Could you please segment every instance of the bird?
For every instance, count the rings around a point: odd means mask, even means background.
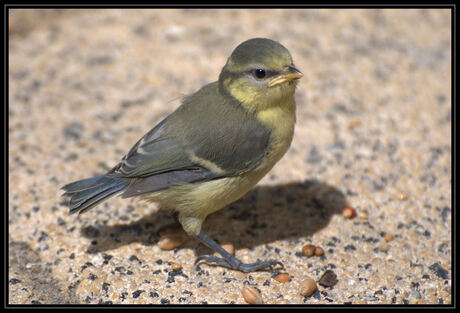
[[[158,203],[160,207],[175,214],[184,231],[221,256],[206,254],[197,257],[195,263],[203,262],[210,265],[220,266],[244,272],[273,269],[284,264],[277,260],[257,261],[253,263],[244,263],[235,256],[229,253],[201,230],[204,221],[208,215],[221,209],[242,197],[268,173],[287,151],[292,141],[296,119],[295,91],[298,81],[303,75],[295,66],[290,52],[279,42],[266,38],[252,38],[241,43],[234,49],[221,71],[217,81],[205,85],[194,93],[184,97],[179,107],[145,134],[111,170],[103,174],[70,183],[62,187],[65,197],[69,197],[69,214],[83,213],[114,196],[119,195],[123,198],[138,197],[146,201]]]

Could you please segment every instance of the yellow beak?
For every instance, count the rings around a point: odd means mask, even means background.
[[[268,84],[268,87],[272,87],[286,82],[289,82],[296,79],[300,79],[303,75],[300,71],[295,68],[290,66],[287,71],[271,80]]]

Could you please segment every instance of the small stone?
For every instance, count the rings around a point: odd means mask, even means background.
[[[291,278],[289,274],[287,273],[282,273],[278,274],[275,278],[275,280],[276,280],[281,283],[287,282],[291,280]]]
[[[449,273],[446,269],[445,270],[439,262],[438,262],[429,266],[429,268],[434,274],[440,278],[444,279],[448,279],[450,278]]]
[[[343,217],[347,219],[350,219],[356,216],[356,212],[354,208],[350,207],[344,207],[342,213]]]
[[[91,259],[91,263],[92,263],[96,266],[98,267],[102,265],[104,261],[102,257],[99,255],[97,255]]]
[[[169,234],[161,237],[157,244],[160,249],[165,250],[171,250],[180,246],[184,242],[184,238],[180,235]]]
[[[137,298],[144,292],[146,291],[143,290],[137,290],[133,292],[132,295],[133,298]]]
[[[321,285],[327,287],[331,287],[335,285],[338,281],[337,279],[337,275],[331,270],[327,270],[322,276],[318,282]]]
[[[255,288],[250,286],[245,286],[242,290],[242,294],[247,303],[252,304],[263,304],[263,300],[261,295],[259,291]]]
[[[358,218],[361,220],[366,220],[368,219],[368,215],[365,211],[362,211],[358,212]]]
[[[408,196],[408,195],[404,193],[400,193],[396,195],[396,199],[402,201],[407,200]]]
[[[411,292],[411,296],[416,299],[419,300],[417,299],[421,299],[421,296],[418,290],[414,290]]]
[[[173,24],[166,29],[166,34],[169,40],[175,40],[177,39],[184,34],[185,30],[182,26],[174,24]]]
[[[371,302],[375,301],[379,301],[379,298],[374,296],[363,296],[362,299],[366,301],[373,301]]]
[[[317,286],[314,280],[310,278],[308,278],[306,279],[301,281],[299,285],[299,292],[301,296],[307,297],[311,295],[317,290]]]
[[[177,263],[172,263],[171,267],[173,271],[177,270],[181,270],[183,268],[181,264]]]
[[[350,119],[348,122],[348,127],[350,128],[354,128],[360,125],[361,124],[360,120],[356,119]]]
[[[387,242],[389,242],[393,240],[394,239],[393,235],[392,235],[388,233],[386,235],[385,233],[384,240]]]
[[[11,280],[10,278],[9,283],[13,285],[21,282],[21,280],[14,278],[12,279]]]
[[[312,257],[315,253],[315,246],[310,244],[306,244],[302,249],[302,254],[307,257]]]

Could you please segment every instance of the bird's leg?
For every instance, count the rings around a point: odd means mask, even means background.
[[[248,264],[244,263],[221,247],[219,244],[202,232],[201,232],[195,237],[199,240],[205,245],[222,256],[222,258],[214,255],[202,255],[197,258],[195,262],[196,263],[203,260],[206,263],[212,263],[233,269],[239,270],[243,272],[251,272],[259,270],[264,270],[266,269],[273,270],[276,265],[283,267],[282,263],[276,260],[260,261],[253,263]]]

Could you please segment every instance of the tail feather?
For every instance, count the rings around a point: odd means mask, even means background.
[[[71,196],[69,204],[70,208],[69,214],[73,214],[77,212],[80,214],[92,208],[102,202],[115,195],[127,187],[128,183],[124,180],[119,178],[111,178],[104,175],[97,176],[73,182],[62,187],[65,192],[62,196]]]
[[[62,187],[61,189],[65,190],[67,192],[63,195],[68,195],[73,193],[78,190],[79,191],[80,191],[95,187],[106,182],[107,178],[105,175],[99,175],[93,177],[80,180],[70,183]]]

